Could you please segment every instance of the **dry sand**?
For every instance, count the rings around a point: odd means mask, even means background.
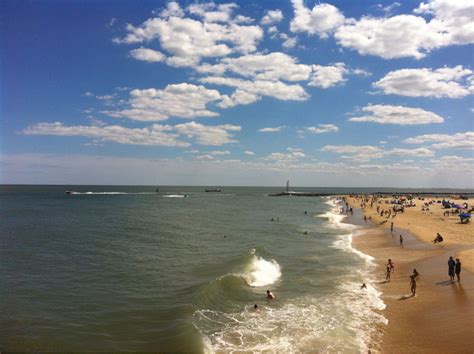
[[[369,228],[360,236],[354,238],[354,246],[364,252],[373,256],[379,266],[377,271],[380,282],[376,285],[383,293],[383,299],[387,306],[384,313],[390,323],[382,329],[384,333],[381,345],[382,352],[393,353],[474,353],[474,275],[465,268],[474,269],[472,255],[474,243],[474,230],[472,224],[460,224],[457,216],[444,217],[440,204],[431,204],[429,212],[421,212],[421,202],[417,200],[417,207],[406,208],[404,213],[390,219],[382,218],[376,214],[376,205],[371,209],[369,204],[363,211],[366,216],[371,216],[373,224],[368,223]],[[463,265],[460,283],[449,281],[447,263],[449,256],[459,257]],[[417,294],[413,298],[410,292],[409,277],[415,267],[420,274],[417,284]],[[389,257],[395,262],[395,269],[390,282],[385,282],[384,270]],[[363,214],[357,209],[355,215],[347,220],[360,225]],[[443,235],[445,242],[435,245],[429,243],[436,235],[436,231]],[[350,203],[354,208],[360,206],[360,201],[351,199]],[[390,232],[390,221],[394,221],[394,233]],[[399,244],[399,234],[404,236],[403,246]],[[382,202],[381,209],[392,207]],[[390,220],[383,224],[377,225],[384,220]],[[369,227],[374,224],[380,227]]]

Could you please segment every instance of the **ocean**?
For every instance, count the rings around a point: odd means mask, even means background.
[[[351,239],[364,231],[362,227],[343,223],[337,200],[327,197],[268,197],[282,188],[223,187],[221,193],[206,193],[203,187],[160,187],[158,194],[153,187],[49,186],[1,186],[0,191],[0,211],[2,218],[0,229],[0,351],[144,351],[233,352],[272,351],[365,352],[378,336],[377,325],[387,323],[382,313],[385,306],[374,284],[374,263],[372,258],[352,248]],[[327,193],[348,193],[346,189],[294,189]],[[277,295],[275,300],[266,300],[266,289]],[[65,194],[65,190],[74,190],[77,194]],[[367,283],[368,289],[360,289],[362,283]],[[371,191],[351,189],[355,192]]]

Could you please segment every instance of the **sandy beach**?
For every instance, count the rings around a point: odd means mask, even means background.
[[[387,306],[384,312],[389,324],[380,329],[384,332],[380,346],[382,352],[399,353],[472,353],[474,349],[474,286],[473,263],[474,229],[472,223],[461,224],[457,215],[447,216],[440,203],[435,202],[438,198],[424,198],[424,200],[415,199],[416,206],[405,208],[403,213],[399,213],[394,217],[381,217],[376,208],[388,210],[393,205],[385,203],[390,198],[382,198],[371,207],[369,202],[361,207],[361,200],[347,197],[347,201],[354,210],[354,215],[349,217],[346,221],[368,227],[361,235],[353,239],[354,247],[374,257],[378,265],[377,272],[377,286],[383,293],[383,299]],[[453,282],[449,281],[447,261],[450,256],[460,259],[462,263],[461,282]],[[410,276],[415,268],[420,274],[417,283],[416,295],[412,296],[410,290]],[[389,257],[396,264],[389,283],[385,281],[385,269]],[[443,236],[444,242],[437,244],[431,244],[438,231]],[[471,205],[472,200],[455,200],[460,204],[467,202]],[[390,229],[391,222],[395,223],[392,233]],[[403,245],[398,241],[401,234],[403,238]],[[363,218],[364,214],[369,220],[365,224]],[[434,202],[425,208],[424,203]]]

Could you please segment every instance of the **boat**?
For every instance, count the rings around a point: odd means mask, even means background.
[[[217,189],[206,189],[205,192],[221,192],[221,189],[215,188]]]

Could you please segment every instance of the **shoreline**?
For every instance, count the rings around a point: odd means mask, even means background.
[[[382,298],[387,307],[382,312],[389,324],[379,329],[383,332],[382,341],[375,346],[381,348],[381,352],[400,353],[440,352],[447,353],[472,353],[474,349],[474,338],[473,334],[474,322],[474,275],[464,267],[461,273],[461,282],[450,282],[447,272],[447,261],[450,256],[466,255],[462,257],[467,264],[467,258],[473,250],[472,245],[455,242],[448,242],[444,245],[433,245],[417,235],[409,228],[395,228],[391,234],[389,225],[381,224],[378,218],[372,218],[372,222],[364,222],[363,215],[370,215],[370,210],[363,210],[357,206],[356,200],[350,198],[349,203],[354,208],[354,215],[346,217],[343,222],[363,227],[362,232],[353,238],[353,247],[358,250],[373,257],[377,266],[375,271],[377,280],[375,285],[382,293]],[[420,274],[417,283],[417,293],[413,298],[410,293],[409,276],[415,267]],[[395,269],[390,282],[385,282],[385,266],[389,257],[395,262]],[[403,247],[399,243],[399,234],[404,235]],[[402,223],[405,227],[408,223]]]

